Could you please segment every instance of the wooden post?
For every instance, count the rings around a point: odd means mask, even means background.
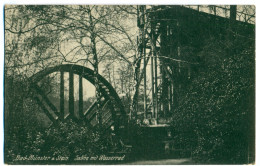
[[[236,20],[236,15],[237,11],[236,13],[237,9],[237,6],[235,5],[230,5],[230,18],[231,22]]]
[[[154,37],[154,35],[155,37],[154,32],[155,34],[154,29],[156,27],[152,26],[151,29],[152,29],[151,32],[152,36],[151,39],[152,53],[153,53],[151,57],[151,80],[152,96],[152,116],[154,119],[155,115],[155,107],[154,102],[155,100],[154,93],[155,95],[154,90],[154,86],[155,88],[154,83],[154,58],[152,58],[156,56],[156,50],[155,46],[156,42]]]
[[[64,73],[62,70],[60,73],[60,118],[63,119],[64,119]]]
[[[234,32],[236,31],[234,31],[236,27],[235,28],[236,14],[237,6],[235,5],[230,5],[230,15],[229,26],[228,39],[232,42],[234,39]],[[230,56],[231,54],[232,56],[233,52],[232,46],[228,51]]]
[[[154,117],[154,78],[153,65],[154,65],[153,60],[153,54],[151,57],[151,67],[150,65],[151,73],[151,82],[152,94],[152,98],[151,102],[152,104],[152,117]],[[151,42],[153,42],[152,40]]]
[[[172,99],[172,85],[173,84],[169,83],[168,90],[168,101],[169,107],[169,111],[172,112],[172,101],[171,103]]]
[[[72,71],[70,71],[69,74],[69,110],[70,116],[72,116],[73,118],[74,114],[74,75]]]
[[[157,75],[158,71],[157,70],[157,56],[156,58],[157,55],[155,50],[154,60],[155,62],[154,66],[155,64],[155,76],[154,74],[155,78],[154,76],[155,90],[155,95],[156,93],[155,98],[155,117],[157,120],[158,116],[158,90]],[[155,46],[156,48],[156,43]]]
[[[159,104],[161,104],[161,108],[160,108],[163,113],[164,117],[166,113],[166,98],[165,94],[167,94],[167,88],[166,79],[166,75],[165,71],[163,67],[165,63],[165,61],[164,59],[160,59],[160,63],[161,79],[162,88],[161,93],[161,97],[160,101],[163,102]],[[161,26],[162,30],[161,37],[161,48],[160,50],[161,54],[159,55],[166,56],[167,54],[167,37],[168,31],[167,22],[163,22]]]
[[[147,97],[146,94],[147,96],[146,91],[146,87],[147,89],[146,82],[146,54],[145,47],[143,52],[144,57],[143,59],[144,65],[144,118],[148,117],[147,116]]]
[[[84,114],[83,116],[83,83],[82,76],[79,75],[79,117],[82,118],[83,118]]]
[[[147,103],[146,88],[147,88],[146,83],[146,46],[145,39],[146,35],[145,31],[145,27],[143,27],[141,28],[142,32],[142,39],[143,51],[143,55],[144,59],[143,57],[144,67],[144,118],[147,118]],[[145,6],[142,6],[141,11],[142,9],[141,13],[142,11],[142,18],[143,16],[142,20],[145,21],[145,16],[144,14]]]

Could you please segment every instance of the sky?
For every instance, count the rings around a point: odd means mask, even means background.
[[[4,64],[4,29],[3,20],[4,16],[3,11],[5,4],[191,4],[189,5],[196,4],[210,4],[208,3],[215,4],[256,4],[256,13],[259,13],[259,8],[257,0],[215,0],[174,0],[176,1],[170,0],[157,0],[153,1],[149,0],[127,0],[123,1],[113,0],[97,0],[93,1],[87,0],[84,1],[80,0],[75,0],[71,1],[71,0],[66,1],[62,0],[0,0],[1,6],[0,10],[1,16],[1,26],[0,30],[1,32],[1,36],[0,40],[1,44],[0,50],[1,48],[0,73],[1,73],[0,82],[4,82],[3,78]],[[3,150],[3,110],[4,106],[3,103],[4,99],[3,98],[4,91],[3,84],[1,89],[0,87],[0,93],[2,94],[0,98],[0,107],[2,111],[0,122],[0,134],[1,132],[0,141],[0,150],[4,151]],[[259,96],[259,64],[259,55],[257,47],[256,48],[256,101],[258,101],[260,97]],[[256,154],[257,154],[256,163],[259,163],[259,152],[260,147],[258,142],[256,141]],[[256,28],[256,47],[259,43],[258,41],[259,37],[259,30],[257,25]],[[0,163],[3,164],[3,153],[0,153]],[[259,102],[256,102],[256,110],[259,110],[260,108]],[[256,140],[260,139],[258,130],[256,133]],[[258,111],[256,111],[256,119],[260,119]],[[257,120],[256,123],[257,128],[259,127],[259,123]]]

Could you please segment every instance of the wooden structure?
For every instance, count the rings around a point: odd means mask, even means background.
[[[101,102],[101,110],[98,110],[101,112],[100,117],[97,117],[97,102],[95,101],[87,108],[83,109],[83,88],[89,88],[83,84],[83,79],[87,79],[90,83],[94,84],[94,71],[88,68],[81,66],[77,65],[65,64],[67,65],[62,65],[45,69],[46,70],[41,71],[34,75],[30,79],[31,85],[35,93],[35,99],[41,108],[52,122],[56,123],[70,118],[79,123],[83,122],[88,125],[92,128],[95,128],[100,122],[104,129],[109,129],[113,125],[116,131],[120,128],[124,128],[125,124],[127,120],[126,114],[120,99],[115,91],[108,81],[107,81],[100,75],[97,76],[100,89],[102,95]],[[43,88],[39,86],[39,82],[47,76],[55,72],[60,72],[60,96],[59,94],[60,105],[59,109],[54,105],[47,95]],[[65,73],[69,73],[69,115],[65,115],[64,110],[64,83],[65,85],[64,76]],[[74,75],[78,75],[79,81],[78,79],[79,84],[77,85],[79,90],[78,97],[78,111],[74,107],[75,98],[74,93],[75,84],[74,86]]]
[[[144,118],[159,120],[161,118],[165,118],[169,117],[178,105],[179,99],[178,95],[180,91],[185,90],[186,87],[200,68],[200,59],[199,54],[203,47],[208,44],[208,39],[214,37],[216,40],[221,39],[232,39],[232,35],[240,35],[242,40],[246,40],[249,38],[254,38],[254,15],[248,15],[238,10],[236,6],[232,6],[226,5],[226,7],[218,6],[198,6],[139,6],[137,22],[139,29],[138,43],[140,55],[143,59],[144,73],[144,82],[143,86],[144,92]],[[243,15],[244,20],[239,19]]]

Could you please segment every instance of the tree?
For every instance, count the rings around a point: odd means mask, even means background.
[[[6,107],[5,112],[20,110],[23,115],[27,111],[20,109],[23,107],[23,103],[17,108],[10,108],[19,98],[11,93],[12,88],[17,84],[24,85],[21,91],[26,91],[27,82],[28,78],[39,71],[59,64],[72,63],[83,65],[94,69],[95,75],[99,74],[99,69],[107,63],[103,60],[108,57],[112,57],[124,64],[131,66],[131,62],[132,54],[135,54],[135,42],[132,40],[136,32],[132,29],[133,25],[127,21],[133,21],[134,17],[128,11],[133,10],[131,6],[127,7],[123,6],[91,6],[87,5],[83,6],[17,6],[14,5],[5,7],[5,46],[6,61],[5,65],[6,91],[8,95],[5,100],[10,107]],[[26,135],[29,131],[17,124],[13,125],[21,132],[25,133],[23,138],[19,139],[13,137],[7,145],[14,143],[8,150],[14,150],[15,145],[19,144],[19,141],[26,140]],[[95,83],[97,94],[96,98],[100,100],[98,79],[95,79]],[[37,105],[31,105],[30,110],[37,109]],[[13,115],[21,121],[23,116]],[[50,86],[50,79],[46,79],[46,84]],[[16,154],[21,152],[19,146]],[[19,95],[25,97],[24,92]],[[12,83],[13,84],[9,84],[9,77]],[[6,120],[10,122],[10,117]],[[34,118],[29,116],[30,120]],[[12,152],[6,154],[13,154]],[[16,132],[14,129],[12,132]],[[24,142],[26,145],[28,142]]]
[[[15,73],[21,73],[20,75],[28,77],[34,74],[34,73],[47,67],[56,65],[62,63],[75,63],[88,66],[91,68],[97,69],[102,62],[107,57],[111,57],[132,67],[136,52],[136,44],[134,40],[136,34],[134,26],[131,22],[135,21],[134,8],[133,6],[89,6],[6,6],[6,24],[5,28],[6,34],[6,65],[5,67],[8,71],[15,70]],[[11,43],[16,43],[17,50],[13,47]]]
[[[205,46],[199,54],[201,58],[200,69],[196,76],[188,86],[187,90],[180,94],[180,100],[178,108],[173,114],[173,125],[181,135],[175,137],[180,143],[193,148],[193,157],[198,159],[199,162],[214,163],[250,163],[255,159],[250,158],[253,156],[253,149],[254,122],[252,121],[254,116],[254,90],[255,92],[254,75],[255,71],[254,64],[254,40],[247,36],[245,41],[245,36],[235,35],[231,38],[225,38],[221,40],[213,37],[207,40]]]

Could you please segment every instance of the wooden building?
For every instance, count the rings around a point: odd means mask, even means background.
[[[200,66],[203,62],[200,58],[200,53],[206,45],[210,46],[209,39],[220,40],[231,40],[235,36],[240,36],[240,40],[248,42],[248,46],[254,46],[255,27],[254,22],[254,16],[240,11],[238,6],[203,6],[203,8],[199,6],[139,6],[137,23],[140,30],[140,34],[138,38],[138,43],[140,54],[143,58],[145,74],[144,81],[144,118],[153,118],[158,119],[169,116],[178,105],[179,99],[179,93],[184,90],[199,70],[205,70]],[[242,21],[238,15],[244,18]]]

